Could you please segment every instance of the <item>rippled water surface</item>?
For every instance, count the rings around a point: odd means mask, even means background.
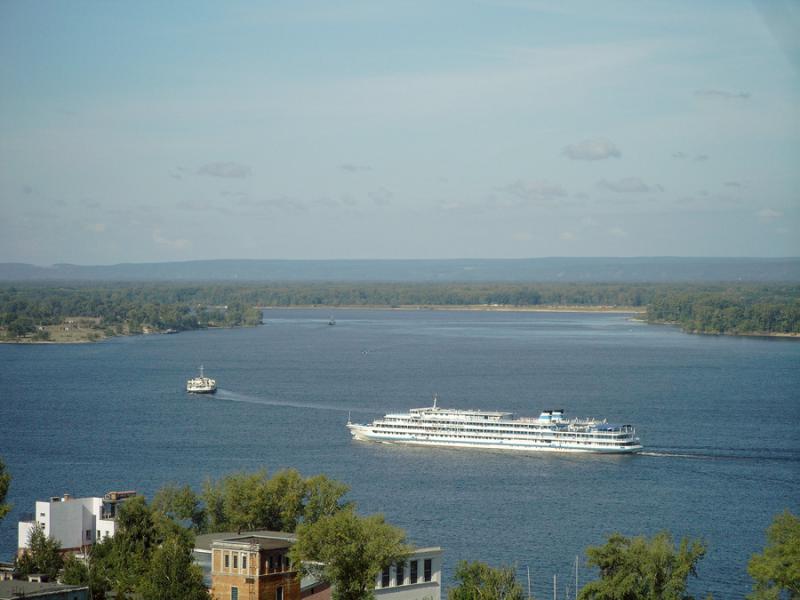
[[[553,574],[571,582],[575,555],[581,555],[580,580],[596,575],[585,566],[584,548],[602,543],[614,530],[631,535],[668,529],[676,536],[702,537],[710,547],[692,587],[695,593],[713,592],[716,598],[743,598],[751,585],[745,569],[749,556],[763,547],[765,530],[774,515],[786,508],[800,513],[800,342],[764,339],[690,336],[673,329],[629,321],[625,315],[335,310],[336,326],[328,326],[329,310],[267,310],[264,327],[124,338],[88,345],[0,346],[0,453],[13,477],[9,498],[15,508],[0,525],[0,560],[10,560],[16,545],[16,520],[38,500],[59,494],[99,495],[111,489],[135,489],[149,496],[167,481],[193,484],[237,470],[296,468],[306,475],[322,472],[348,483],[362,512],[382,512],[418,545],[442,545],[448,578],[460,559],[517,564],[523,577],[529,565],[536,596],[549,597]],[[428,405],[437,392],[440,406],[505,410],[531,416],[546,408],[564,408],[570,416],[593,416],[634,423],[647,450],[639,456],[525,455],[483,451],[402,447],[350,441],[345,425],[350,412],[354,421],[368,421],[386,412]],[[182,386],[202,362],[221,388],[215,397],[187,396]]]

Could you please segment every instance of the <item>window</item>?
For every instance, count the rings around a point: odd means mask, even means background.
[[[418,580],[418,560],[414,560],[410,562],[410,584],[416,584]]]
[[[396,566],[396,585],[399,586],[403,585],[405,577],[404,563],[398,563]]]
[[[234,569],[238,569],[238,556],[239,555],[235,554],[233,556],[233,567]]]
[[[242,557],[242,569],[245,570],[247,569],[247,557],[248,556],[244,555]]]
[[[283,600],[283,587],[281,586],[276,587],[275,600]]]
[[[238,600],[238,588],[232,585],[231,590],[231,600]]]
[[[385,588],[390,586],[390,567],[385,567],[382,573],[381,586],[381,587]]]
[[[229,568],[229,556],[230,555],[226,554],[224,556],[224,566],[225,568]]]
[[[93,530],[89,529],[85,531],[86,541],[91,541],[92,539],[92,531]]]
[[[424,582],[430,582],[432,575],[432,559],[424,559]]]

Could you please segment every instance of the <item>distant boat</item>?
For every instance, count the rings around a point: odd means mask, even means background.
[[[188,380],[186,386],[186,391],[190,393],[212,394],[216,392],[216,383],[215,379],[212,379],[205,376],[202,364],[200,367],[200,376]]]
[[[330,326],[332,326],[336,325],[336,322],[333,316],[331,316],[328,322],[329,327]]]

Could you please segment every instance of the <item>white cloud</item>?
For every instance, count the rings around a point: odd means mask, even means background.
[[[773,221],[782,217],[783,213],[779,211],[775,210],[771,208],[766,208],[759,210],[756,214],[758,218],[764,221]]]
[[[176,239],[172,240],[164,237],[159,229],[157,228],[152,231],[152,239],[159,245],[169,247],[175,249],[186,249],[191,247],[191,241],[184,239]]]
[[[530,203],[554,202],[559,198],[567,197],[567,191],[559,184],[554,184],[541,180],[525,183],[520,180],[501,189],[502,191]]]
[[[223,178],[246,178],[252,174],[251,167],[233,162],[214,162],[203,165],[198,169],[197,174]]]
[[[745,100],[750,98],[750,92],[732,92],[723,90],[711,89],[705,89],[703,90],[696,90],[694,94],[698,97],[715,98],[726,100]]]
[[[368,172],[372,170],[372,167],[368,165],[363,165],[348,163],[340,164],[339,168],[344,171],[351,173]]]
[[[614,181],[601,180],[596,184],[599,188],[618,193],[646,193],[661,187],[661,186],[652,187],[643,182],[640,178],[634,177],[630,177]]]
[[[626,231],[619,227],[615,227],[609,230],[609,234],[613,236],[613,237],[624,238],[625,238],[629,235]]]
[[[563,154],[573,160],[584,160],[591,161],[602,160],[610,158],[621,158],[621,152],[612,142],[604,138],[594,138],[585,140],[579,143],[566,146],[563,150]]]

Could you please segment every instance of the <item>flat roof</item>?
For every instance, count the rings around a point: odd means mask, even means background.
[[[211,553],[211,547],[214,542],[227,541],[237,541],[253,537],[259,538],[265,541],[273,540],[283,545],[294,543],[297,538],[294,533],[280,532],[264,530],[238,532],[234,531],[210,533],[197,536],[195,540],[194,551],[204,553]]]
[[[63,592],[88,590],[88,586],[78,586],[53,583],[46,583],[32,582],[21,580],[10,580],[0,581],[0,600],[18,600],[23,593],[25,597],[34,598],[39,595],[45,595],[63,591]]]
[[[292,542],[285,540],[281,540],[252,535],[240,537],[227,538],[216,540],[212,543],[212,547],[217,546],[239,548],[244,545],[249,547],[254,545],[263,550],[288,549]]]

